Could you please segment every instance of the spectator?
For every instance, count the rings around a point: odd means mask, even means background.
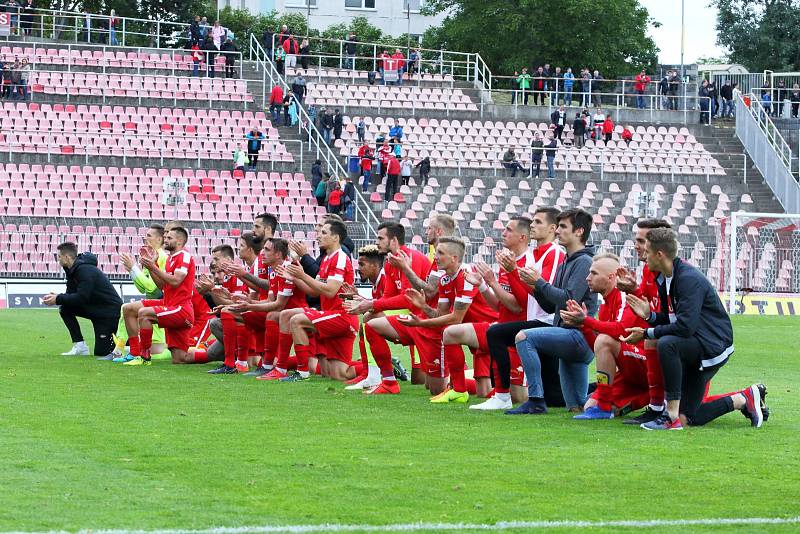
[[[709,115],[710,111],[708,87],[708,79],[703,79],[700,87],[698,90],[698,100],[700,112],[700,124],[709,124]]]
[[[514,74],[510,81],[511,87],[511,104],[513,105],[517,103],[519,88],[519,75],[518,71],[514,71]]]
[[[15,63],[9,63],[5,63],[4,68],[2,72],[2,94],[3,98],[13,98],[14,90],[13,78],[13,74],[15,67]]]
[[[678,71],[673,70],[669,79],[669,85],[670,103],[671,101],[670,109],[675,110],[679,110],[678,104],[678,100],[677,96],[680,88],[681,80],[677,72]],[[685,107],[685,101],[684,104]]]
[[[427,156],[415,165],[419,170],[420,184],[424,186],[428,184],[429,176],[431,168],[430,162],[430,158]]]
[[[394,156],[390,156],[388,160],[387,169],[387,180],[385,194],[385,201],[388,202],[393,199],[399,188],[399,179],[401,168],[399,160]]]
[[[282,48],[285,41],[289,38],[290,34],[289,29],[288,31],[288,26],[284,24],[281,27],[280,32],[277,38],[277,42],[278,46]]]
[[[19,68],[19,82],[18,89],[20,96],[22,100],[27,100],[28,96],[28,82],[30,74],[31,68],[27,58],[22,58]]]
[[[249,164],[249,160],[246,152],[242,149],[241,145],[237,145],[237,147],[233,155],[233,159],[234,169],[242,172],[243,173],[245,172],[246,168]]]
[[[389,136],[397,140],[402,140],[404,132],[403,133],[403,128],[399,123],[399,119],[394,119],[394,125],[390,128],[389,132]]]
[[[289,112],[290,126],[294,126],[298,124],[299,120],[299,104],[293,93],[290,97],[289,108]]]
[[[503,166],[507,169],[511,171],[511,177],[515,177],[518,170],[522,170],[524,172],[528,172],[522,166],[518,160],[513,148],[509,147],[503,156],[502,161]]]
[[[533,83],[532,85],[534,105],[544,105],[545,99],[545,93],[547,89],[547,84],[543,67],[539,66],[537,70],[536,75],[533,79]],[[527,69],[523,69],[523,73],[525,73]],[[527,103],[527,98],[525,102]]]
[[[528,105],[528,101],[531,88],[531,75],[528,73],[527,68],[523,68],[521,73],[517,79],[517,85],[520,91],[522,97],[523,105]],[[536,94],[534,94],[534,104],[536,101]]]
[[[591,105],[591,74],[588,68],[583,68],[581,74],[581,106],[587,108]]]
[[[591,84],[594,100],[596,106],[602,106],[602,93],[604,89],[602,82],[604,78],[599,72],[598,70],[594,70],[592,75],[592,79]]]
[[[273,27],[269,26],[263,34],[262,37],[262,44],[267,56],[271,58],[273,54],[273,47],[274,31]]]
[[[666,110],[670,109],[670,103],[669,94],[670,88],[668,72],[665,72],[658,86],[658,91],[661,98],[660,107],[662,110]]]
[[[561,96],[560,96],[563,91],[563,75],[561,67],[555,67],[554,71],[551,76],[550,85],[551,92],[550,95],[550,104],[553,106],[557,106]]]
[[[191,47],[192,52],[193,70],[193,76],[198,78],[199,74],[200,65],[204,56],[204,54],[200,51],[200,47],[199,42],[194,42]]]
[[[598,106],[593,116],[592,121],[594,133],[594,138],[596,143],[599,143],[603,129],[604,122],[606,117],[599,106]]]
[[[569,66],[563,76],[564,105],[568,106],[572,106],[572,99],[573,89],[575,78],[571,68]]]
[[[317,187],[322,180],[322,173],[321,160],[317,159],[312,165],[311,170],[312,180],[311,178],[312,191],[316,191]]]
[[[647,90],[647,85],[650,83],[651,79],[646,73],[646,69],[642,69],[640,73],[635,77],[634,89],[637,94],[636,101],[637,99],[637,109],[646,109],[646,104],[645,98],[644,96]]]
[[[359,150],[360,166],[362,177],[362,190],[364,193],[368,192],[370,184],[374,154],[372,150],[366,142],[365,142]]]
[[[719,106],[718,97],[718,93],[716,85],[712,77],[707,86],[707,89],[709,97],[709,103],[711,119],[712,118],[716,117],[718,110]]]
[[[357,123],[356,126],[357,139],[359,143],[365,143],[366,126],[363,118],[360,118]]]
[[[355,70],[355,60],[357,53],[357,42],[358,42],[356,34],[353,32],[349,32],[347,39],[344,46],[346,56],[344,68],[351,70]]]
[[[738,88],[738,83],[733,83],[732,86],[732,93],[734,104],[741,96],[741,92]],[[735,105],[732,109],[732,117],[735,117]]]
[[[21,26],[23,33],[27,36],[31,35],[31,32],[33,27],[34,15],[35,9],[33,5],[33,0],[26,0],[23,4],[21,18],[22,23]]]
[[[212,36],[207,36],[203,50],[205,51],[206,59],[206,63],[208,71],[208,78],[215,78],[215,67],[216,55],[218,51],[218,47],[214,43]]]
[[[285,71],[285,66],[286,52],[282,46],[274,47],[273,55],[273,59],[277,71],[280,75],[284,75]]]
[[[784,104],[784,100],[786,99],[788,91],[787,90],[785,81],[781,78],[777,83],[775,94],[777,99],[775,113],[776,117],[783,117]]]
[[[328,197],[328,212],[330,213],[339,214],[342,210],[343,198],[344,194],[340,184],[337,179],[335,183],[334,188],[330,193]]]
[[[630,125],[626,125],[628,126],[625,126],[622,132],[621,136],[626,145],[629,145],[633,138],[633,129]]]
[[[314,194],[318,204],[318,206],[326,206],[327,194],[327,180],[322,178],[314,190]],[[327,173],[324,174],[328,177],[330,176]]]
[[[328,145],[330,144],[331,136],[331,132],[334,126],[333,117],[328,109],[324,109],[322,112],[322,116],[320,122],[322,129],[322,133],[323,141]]]
[[[112,46],[118,46],[118,41],[116,35],[116,28],[118,21],[115,10],[111,9],[108,23],[109,27],[109,44]]]
[[[605,146],[607,146],[612,137],[614,131],[615,125],[612,119],[611,113],[605,117],[602,128],[602,132]]]
[[[800,86],[798,83],[794,83],[790,94],[791,106],[791,114],[792,118],[798,118],[798,111],[800,111]]]
[[[725,118],[733,115],[733,90],[729,80],[725,80],[724,84],[720,89],[720,95],[722,98],[722,112],[721,117]]]
[[[21,95],[21,66],[19,61],[15,60],[11,70],[11,100],[17,100]]]
[[[416,49],[412,49],[408,59],[408,70],[409,80],[411,80],[415,72],[420,72],[420,68],[421,56],[420,51]]]
[[[291,88],[295,98],[298,103],[302,104],[305,97],[307,93],[307,86],[306,81],[302,75],[303,74],[298,74],[294,79],[292,83]]]
[[[223,43],[223,38],[225,34],[225,29],[220,25],[219,20],[215,20],[211,29],[210,35],[212,39],[215,46],[220,49]]]
[[[554,110],[551,115],[551,121],[553,126],[555,126],[555,135],[560,142],[562,139],[562,134],[565,127],[567,119],[564,105],[561,105],[558,109]]]
[[[352,182],[352,178],[348,175],[346,176],[343,191],[343,200],[344,220],[354,220],[354,213],[356,194],[355,186]]]
[[[326,173],[326,180],[327,178],[326,187],[326,202],[328,202],[330,198],[330,194],[338,187],[340,187],[340,183],[338,178],[334,176],[330,176],[330,175]]]
[[[200,16],[196,15],[190,26],[189,33],[190,41],[190,45],[198,44],[201,42],[200,25]]]
[[[544,149],[543,150],[544,144],[540,133],[536,130],[531,145],[531,169],[534,178],[538,179],[540,174],[540,170]]]
[[[391,57],[385,49],[379,56],[378,61],[378,65],[381,76],[381,84],[385,86],[385,73],[387,65],[386,64],[387,62],[391,63]]]
[[[770,92],[763,92],[761,100],[762,106],[767,116],[772,116],[772,100]]]
[[[312,135],[315,135],[315,129],[319,128],[317,117],[318,114],[316,106],[310,98],[307,102],[307,107],[306,111],[308,115],[310,124],[309,125],[309,140]]]
[[[392,57],[395,62],[395,68],[397,72],[397,84],[402,86],[405,67],[405,56],[398,47]]]
[[[262,147],[262,142],[265,138],[263,133],[260,132],[257,126],[251,129],[251,132],[246,135],[247,142],[247,151],[250,162],[249,170],[256,171],[260,151]]]
[[[580,113],[576,113],[572,128],[573,128],[574,144],[575,147],[581,149],[584,145],[584,139],[586,128],[586,124],[583,118]]]
[[[342,132],[343,128],[343,118],[341,114],[339,109],[336,109],[333,116],[333,127],[334,139],[337,140],[341,139]]]
[[[401,169],[401,173],[402,185],[408,185],[413,172],[414,164],[409,158],[408,154],[406,154],[400,163]]]
[[[392,152],[398,159],[401,157],[402,153],[402,143],[400,140],[392,138],[390,141],[390,145],[392,146]]]
[[[292,124],[290,117],[290,106],[292,105],[293,99],[290,92],[287,92],[284,96],[282,103],[283,112],[283,116],[284,126],[291,126]]]
[[[297,55],[299,52],[299,48],[298,44],[293,35],[290,34],[287,39],[283,43],[283,48],[286,54],[286,66],[292,68],[296,66],[297,59]]]
[[[225,52],[225,74],[227,79],[234,78],[236,77],[235,72],[235,68],[236,54],[239,50],[230,38],[226,40],[221,49],[222,52]]]
[[[300,58],[301,66],[304,71],[307,71],[309,66],[310,46],[309,40],[305,37],[301,42],[299,49]]]
[[[548,143],[544,146],[544,150],[547,164],[548,174],[548,179],[555,179],[554,168],[554,162],[556,155],[558,144],[556,139],[551,133],[549,137]]]
[[[283,91],[280,85],[274,85],[271,91],[269,103],[270,107],[269,108],[274,125],[277,126],[280,124],[280,113],[283,102],[283,98],[284,96]]]
[[[209,25],[207,17],[203,16],[200,22],[200,28],[201,42],[205,42],[205,41],[209,34],[211,26]]]
[[[388,167],[389,161],[392,156],[393,152],[388,142],[382,134],[378,139],[383,139],[377,151],[378,155],[379,167],[380,176],[381,180],[386,176]]]

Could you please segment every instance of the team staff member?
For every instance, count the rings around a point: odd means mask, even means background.
[[[67,282],[66,293],[58,294],[50,293],[43,298],[43,303],[48,306],[58,305],[61,317],[70,334],[73,344],[72,349],[61,355],[89,355],[89,349],[84,340],[76,317],[82,317],[91,320],[95,334],[94,354],[99,356],[108,354],[113,348],[112,336],[119,320],[122,301],[104,273],[97,266],[97,258],[89,252],[78,254],[76,243],[64,242],[57,247],[58,262],[66,272]]]

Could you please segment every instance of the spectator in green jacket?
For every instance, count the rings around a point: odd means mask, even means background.
[[[522,95],[524,105],[528,106],[528,100],[531,87],[531,77],[528,72],[527,68],[523,68],[522,73],[518,76],[517,80],[519,89]]]

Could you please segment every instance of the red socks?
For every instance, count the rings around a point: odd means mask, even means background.
[[[206,349],[196,348],[193,354],[194,359],[194,363],[205,363],[209,362]]]
[[[443,351],[444,361],[450,373],[451,381],[453,388],[456,392],[462,393],[467,391],[467,387],[464,370],[465,364],[465,356],[461,345],[443,345]]]
[[[266,324],[264,339],[264,357],[261,362],[262,366],[271,366],[273,365],[277,355],[279,340],[279,326],[278,322],[272,321],[267,321]]]
[[[311,351],[309,345],[295,345],[295,352],[297,359],[297,371],[302,373],[303,372],[309,372],[309,360],[311,356]]]
[[[646,366],[650,400],[650,406],[655,409],[662,407],[665,401],[663,372],[661,366],[659,358],[656,352],[648,352],[646,354]]]
[[[394,377],[394,373],[391,358],[391,351],[386,340],[371,327],[367,323],[364,327],[367,342],[369,342],[374,360],[380,369],[381,374],[383,378]]]
[[[477,387],[476,380],[474,379],[465,379],[466,388],[467,392],[471,395],[477,395]]]
[[[358,343],[360,358],[360,372],[356,373],[358,377],[366,378],[368,374],[368,359],[366,347],[366,337],[364,331],[364,326],[362,325],[360,330],[358,339]]]
[[[153,332],[152,328],[140,328],[139,337],[142,354],[143,356],[146,351],[148,354],[152,344],[152,338]]]
[[[275,366],[281,370],[285,370],[289,368],[288,360],[289,360],[291,348],[293,343],[293,338],[291,334],[279,332],[278,339],[278,346],[277,359]]]
[[[130,355],[135,356],[141,356],[141,345],[139,335],[133,336],[129,338],[129,351]]]
[[[237,344],[236,342],[235,360],[247,360],[250,350],[251,342],[251,336],[247,326],[243,323],[236,323],[236,336]]]
[[[223,364],[228,367],[234,367],[236,358],[238,342],[238,331],[236,322],[234,316],[231,314],[223,311],[220,316],[223,332],[224,361]]]

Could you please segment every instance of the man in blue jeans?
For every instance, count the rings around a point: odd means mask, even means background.
[[[558,227],[556,233],[560,244],[566,249],[567,259],[558,267],[553,284],[544,281],[536,271],[531,269],[520,269],[520,276],[523,281],[533,286],[533,296],[544,310],[554,313],[553,327],[532,328],[519,332],[515,338],[517,350],[523,365],[528,383],[528,400],[515,409],[507,411],[509,415],[547,413],[541,369],[543,360],[552,363],[558,362],[561,387],[566,406],[572,411],[580,411],[586,399],[588,386],[588,365],[594,356],[580,329],[567,326],[561,319],[560,312],[566,309],[569,299],[586,305],[588,315],[594,315],[598,308],[597,294],[589,289],[587,279],[594,254],[594,247],[586,244],[592,227],[592,215],[582,209],[575,208],[562,211],[557,217]]]

